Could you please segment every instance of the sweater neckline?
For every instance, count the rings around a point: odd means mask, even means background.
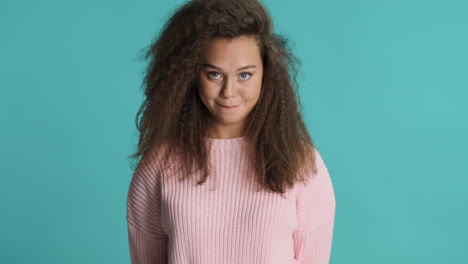
[[[238,137],[223,139],[217,138],[205,137],[207,141],[208,141],[212,144],[210,145],[221,148],[236,148],[242,146],[245,141],[245,136],[240,136],[242,137]]]

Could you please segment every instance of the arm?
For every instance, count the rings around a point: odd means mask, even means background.
[[[167,264],[167,245],[168,239],[161,226],[160,219],[161,206],[160,203],[160,182],[157,171],[154,167],[147,164],[140,163],[133,174],[131,182],[129,187],[127,199],[127,210],[126,215],[128,231],[128,236],[131,261],[132,264]]]
[[[336,202],[332,182],[325,164],[319,152],[315,149],[317,173],[312,176],[307,185],[300,183],[296,199],[297,216],[298,224],[297,230],[293,233],[295,256],[295,262],[299,264],[328,264],[330,259]]]

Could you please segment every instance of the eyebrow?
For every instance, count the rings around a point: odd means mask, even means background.
[[[204,63],[203,66],[205,67],[214,68],[219,70],[222,71],[222,69],[218,67],[211,64]],[[237,69],[238,71],[241,70],[249,68],[256,68],[256,65],[248,65]]]

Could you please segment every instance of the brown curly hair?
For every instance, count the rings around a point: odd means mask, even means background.
[[[283,194],[287,188],[293,187],[296,181],[305,181],[316,172],[314,145],[305,125],[300,112],[301,107],[297,90],[297,65],[301,64],[288,46],[288,39],[273,32],[273,22],[266,8],[257,0],[192,0],[174,10],[169,19],[164,25],[158,37],[144,51],[143,59],[149,60],[143,82],[145,98],[136,116],[136,125],[139,132],[139,141],[136,153],[130,156],[134,161],[140,157],[140,162],[152,153],[159,153],[164,149],[166,159],[162,164],[167,164],[168,158],[174,154],[182,168],[183,180],[193,174],[193,164],[204,172],[197,184],[204,184],[209,174],[209,166],[208,162],[210,145],[205,139],[211,119],[210,113],[199,97],[197,90],[198,72],[202,70],[204,49],[209,40],[216,38],[232,39],[244,35],[253,36],[259,46],[264,69],[261,92],[258,102],[246,118],[245,137],[255,151],[254,159],[257,182],[262,189]]]

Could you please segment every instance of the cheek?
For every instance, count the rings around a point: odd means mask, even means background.
[[[206,98],[210,97],[210,90],[209,86],[208,86],[206,81],[204,81],[200,76],[200,78],[198,82],[198,92],[199,94],[202,98]]]
[[[216,90],[214,88],[207,85],[206,85],[199,87],[199,92],[201,93],[203,97],[207,99],[211,99],[216,98]]]
[[[213,104],[213,102],[212,101],[216,99],[218,97],[218,93],[217,88],[206,84],[201,84],[203,85],[199,87],[199,94],[205,103],[206,104]]]
[[[250,100],[257,100],[261,92],[262,87],[262,80],[260,79],[261,80],[256,80],[256,82],[252,83],[248,90],[247,88],[248,94],[248,96]]]

